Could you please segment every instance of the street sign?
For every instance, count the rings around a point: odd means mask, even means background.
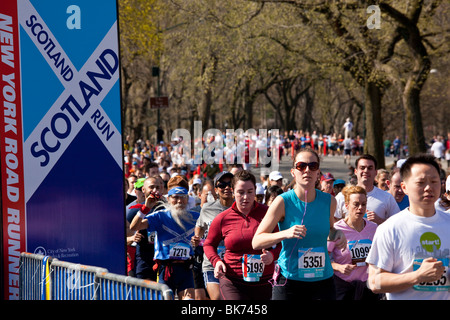
[[[151,97],[150,100],[150,105],[151,109],[157,109],[168,108],[169,106],[169,101],[168,97],[164,96],[166,97]]]

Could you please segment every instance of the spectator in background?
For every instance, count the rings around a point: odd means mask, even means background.
[[[388,191],[389,188],[388,187],[386,183],[389,177],[389,171],[385,169],[378,169],[377,172],[377,174],[375,178],[375,185],[380,189],[384,191]]]
[[[343,126],[344,131],[344,135],[345,139],[351,138],[352,128],[353,130],[353,124],[351,120],[351,118],[347,118],[346,121]]]
[[[431,152],[439,163],[441,162],[441,159],[444,159],[445,149],[445,147],[442,141],[442,137],[438,135],[435,142],[432,145],[430,150]]]
[[[346,183],[344,180],[340,179],[336,179],[333,184],[333,188],[334,192],[335,195],[339,194],[344,187],[345,187]]]
[[[350,164],[352,151],[352,142],[351,138],[345,138],[343,142],[344,164]]]
[[[401,210],[402,210],[406,209],[409,205],[409,198],[404,192],[401,186],[402,178],[401,180],[400,172],[400,168],[398,167],[394,167],[390,173],[389,177],[386,183],[388,187],[388,191],[395,199],[400,209]]]
[[[394,157],[398,157],[396,158],[400,159],[401,153],[401,151],[402,143],[398,135],[397,135],[393,142],[394,152]]]
[[[134,185],[137,180],[137,176],[134,174],[130,174],[126,180],[127,180],[127,186],[128,186],[126,194],[126,205],[127,205],[136,200],[137,197],[136,196]]]
[[[388,139],[387,139],[383,142],[384,148],[384,154],[386,157],[390,156],[391,152],[391,141]]]
[[[440,198],[436,201],[435,205],[436,209],[449,213],[450,213],[450,174],[446,179],[445,187],[445,191],[441,194]]]
[[[265,195],[265,191],[263,185],[259,183],[257,183],[256,186],[256,201],[259,203],[264,203]]]
[[[326,173],[322,175],[320,179],[320,190],[324,192],[328,193],[334,196],[335,194],[333,188],[333,184],[335,180],[334,176],[330,173]]]
[[[266,191],[265,195],[265,199],[264,203],[268,206],[270,206],[277,196],[283,193],[284,192],[282,188],[277,185],[273,185],[275,186],[270,186]]]
[[[156,144],[163,142],[164,138],[163,140],[164,135],[164,131],[159,125],[156,131]]]
[[[269,175],[269,182],[268,186],[277,185],[280,187],[284,186],[283,185],[283,178],[282,174],[278,171],[272,171]]]
[[[201,173],[206,175],[209,179],[213,180],[216,174],[217,174],[221,171],[219,166],[217,163],[213,163],[211,164],[207,164],[201,169]]]
[[[144,172],[146,176],[147,177],[151,177],[159,174],[159,167],[157,163],[153,162],[149,162],[142,168],[144,168]]]
[[[163,183],[163,191],[162,189],[161,194],[166,195],[168,191],[168,186],[167,186],[169,179],[170,181],[170,175],[166,172],[164,171],[159,174],[162,179]]]

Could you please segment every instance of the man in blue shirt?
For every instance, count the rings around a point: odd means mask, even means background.
[[[167,198],[167,202],[162,202],[156,197],[148,196],[144,204],[134,218],[130,225],[131,230],[137,230],[146,229],[150,232],[156,232],[155,243],[155,251],[154,258],[157,264],[158,272],[158,282],[166,284],[172,289],[174,293],[177,291],[180,300],[185,299],[194,299],[194,283],[192,269],[193,260],[192,258],[194,253],[191,244],[191,239],[194,234],[195,224],[199,216],[198,212],[187,209],[188,199],[188,192],[187,188],[178,185],[170,188]],[[177,176],[168,181],[170,187],[172,179],[177,179]],[[153,208],[154,212],[150,213]]]
[[[399,136],[396,136],[395,140],[393,141],[394,151],[394,156],[400,158],[401,139],[400,141]]]
[[[386,180],[386,183],[388,187],[388,192],[392,194],[392,195],[395,199],[401,211],[409,206],[409,200],[408,196],[404,193],[401,187],[401,184],[402,180],[400,174],[400,169],[396,166],[391,172],[388,180]]]

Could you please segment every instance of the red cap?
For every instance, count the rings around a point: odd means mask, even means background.
[[[321,181],[333,181],[335,180],[334,176],[330,173],[326,173],[321,176]]]

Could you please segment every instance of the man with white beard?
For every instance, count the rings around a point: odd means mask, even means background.
[[[171,186],[172,179],[179,179],[175,177],[168,181],[168,185],[172,187],[168,190],[167,202],[161,202],[149,195],[139,212],[134,218],[129,227],[133,230],[138,230],[145,229],[149,232],[156,232],[155,243],[155,252],[154,257],[158,271],[158,282],[166,284],[171,288],[174,293],[178,292],[179,299],[194,299],[194,283],[192,269],[194,251],[189,242],[194,234],[195,225],[200,213],[191,210],[187,210],[188,198],[188,191],[186,187],[178,185]],[[148,214],[152,208],[156,209],[150,214]]]

